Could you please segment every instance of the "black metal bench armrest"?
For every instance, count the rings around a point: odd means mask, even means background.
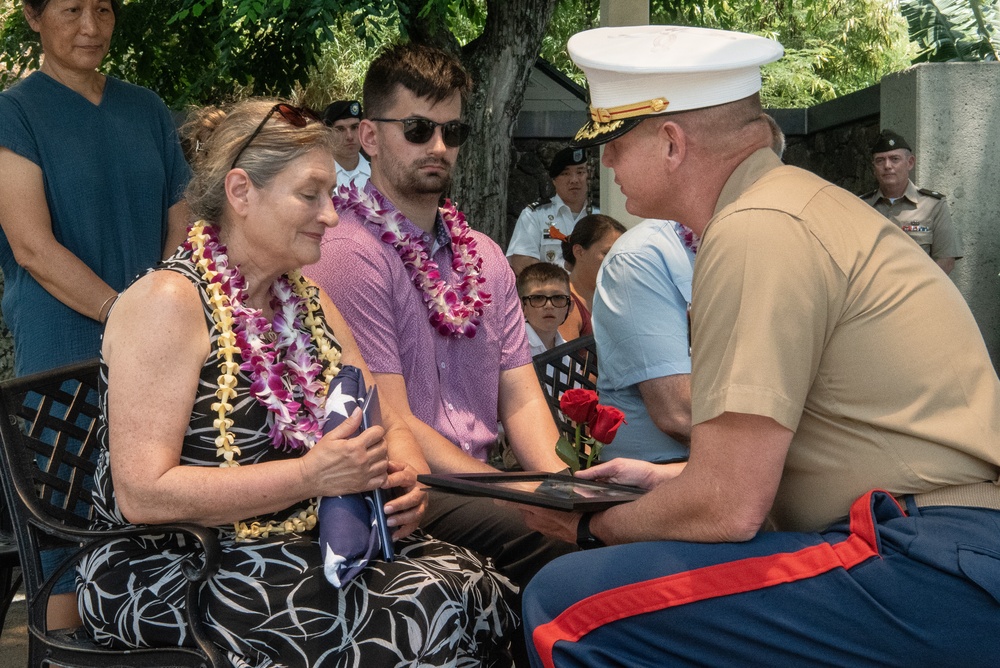
[[[182,568],[184,575],[190,580],[200,582],[205,581],[218,570],[221,557],[221,549],[216,531],[210,528],[189,523],[153,525],[139,525],[110,529],[81,529],[64,525],[57,528],[51,525],[32,518],[31,522],[50,535],[55,535],[62,539],[86,543],[85,547],[75,556],[80,557],[116,539],[143,536],[173,534],[186,535],[201,545],[202,563],[200,567],[195,567],[189,559]]]
[[[55,535],[64,540],[75,541],[82,544],[71,557],[67,559],[52,573],[48,576],[37,597],[30,603],[29,626],[32,633],[43,636],[48,632],[45,623],[47,604],[53,588],[64,572],[77,564],[82,557],[109,543],[123,538],[174,534],[190,537],[201,546],[201,550],[194,553],[181,564],[181,571],[189,581],[186,592],[184,614],[189,630],[197,645],[208,657],[213,668],[227,665],[218,648],[207,636],[202,624],[198,602],[199,584],[206,581],[217,572],[221,559],[221,548],[216,530],[198,525],[186,523],[155,525],[140,525],[109,529],[82,529],[66,526],[55,527],[32,518],[28,520],[50,535]]]

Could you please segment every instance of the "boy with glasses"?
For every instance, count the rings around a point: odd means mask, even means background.
[[[367,117],[359,125],[360,144],[371,159],[372,174],[365,189],[344,189],[335,199],[341,222],[325,234],[322,260],[305,272],[330,294],[353,331],[363,356],[374,375],[382,400],[403,415],[424,455],[413,462],[435,472],[491,472],[487,459],[498,439],[498,420],[520,464],[527,470],[557,471],[565,467],[553,451],[559,435],[532,366],[513,275],[500,248],[488,237],[469,228],[463,214],[442,198],[449,188],[459,148],[470,133],[462,118],[463,102],[472,85],[469,76],[453,56],[427,45],[403,44],[389,48],[371,63],[364,86],[363,102]],[[469,547],[494,559],[500,571],[522,586],[549,559],[570,549],[527,529],[517,512],[485,500],[432,491],[422,526],[436,537]]]
[[[537,355],[566,342],[557,329],[565,321],[572,310],[572,301],[570,295],[569,275],[565,270],[553,264],[547,263],[536,263],[525,268],[518,277],[516,284],[524,314],[526,331],[532,355]]]

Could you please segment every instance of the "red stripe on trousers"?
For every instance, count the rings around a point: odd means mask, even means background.
[[[814,577],[837,568],[849,569],[878,554],[877,539],[872,511],[872,495],[881,490],[873,490],[858,498],[852,505],[850,513],[850,536],[837,544],[822,543],[796,551],[740,560],[678,573],[601,592],[581,600],[568,608],[550,622],[536,628],[533,633],[533,641],[545,668],[554,668],[553,653],[555,643],[559,641],[575,641],[601,626],[633,616],[708,599],[752,591]]]

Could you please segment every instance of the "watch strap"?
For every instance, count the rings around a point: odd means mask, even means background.
[[[582,514],[577,527],[577,545],[582,549],[589,549],[606,546],[604,542],[593,534],[590,529],[590,522],[594,514],[593,512],[586,512]]]

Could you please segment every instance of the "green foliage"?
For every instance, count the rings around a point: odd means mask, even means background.
[[[775,38],[785,46],[786,57],[764,69],[763,99],[771,107],[807,107],[876,83],[886,74],[909,66],[910,56],[904,23],[891,5],[883,0],[699,0],[651,0],[651,23],[701,26],[743,31]],[[597,26],[599,19],[599,0],[560,0],[542,47],[542,56],[581,85],[585,85],[584,77],[569,58],[564,45],[573,33]]]
[[[599,26],[600,12],[600,0],[560,0],[555,9],[543,41],[540,55],[581,86],[586,86],[585,74],[571,61],[566,47],[569,37],[578,32]]]
[[[371,26],[393,25],[398,29],[401,36],[407,36],[406,25],[402,20],[400,5],[402,5],[402,15],[409,16],[419,11],[420,7],[414,6],[421,3],[411,3],[404,0],[347,0],[341,3],[342,14],[349,17],[350,22],[357,36],[364,41],[367,48],[374,49],[381,45],[379,38],[379,31]]]
[[[975,0],[904,0],[900,4],[900,9],[908,24],[911,38],[918,48],[915,62],[926,62],[998,60],[998,51],[1000,47],[1000,3]]]
[[[219,101],[246,94],[287,96],[298,81],[305,80],[308,69],[316,63],[321,44],[332,38],[331,28],[344,3],[339,0],[186,0],[167,2],[160,0],[130,0],[125,3],[120,13],[106,67],[110,74],[154,89],[171,107]],[[0,61],[0,85],[6,86],[26,68],[38,67],[38,39],[27,26],[20,12],[13,12],[6,21],[0,39],[3,49]]]
[[[363,80],[369,64],[382,45],[394,42],[399,39],[398,19],[385,18],[368,15],[362,16],[362,37],[353,23],[357,15],[343,13],[333,27],[331,39],[322,45],[317,64],[307,74],[308,81],[297,86],[294,98],[298,104],[318,110],[322,110],[335,99],[361,99]]]
[[[451,12],[445,15],[448,27],[459,45],[464,46],[480,36],[486,24],[486,0],[470,0],[467,11],[461,11]]]
[[[485,26],[487,17],[486,0],[427,0],[424,6],[417,15],[419,19],[426,20],[435,14],[445,19],[445,23],[460,44],[465,45],[480,35]]]
[[[308,80],[297,87],[295,96],[299,103],[319,110],[335,99],[360,99],[364,76],[369,64],[382,47],[404,38],[427,38],[427,34],[413,35],[416,31],[441,28],[449,33],[445,39],[437,39],[435,43],[447,42],[447,46],[464,46],[481,35],[486,23],[486,0],[418,0],[414,2],[403,0],[351,0],[342,3],[342,11],[331,30],[331,39],[323,44],[317,63],[308,74]]]
[[[782,43],[785,49],[785,58],[764,68],[762,97],[767,107],[807,107],[877,83],[885,74],[903,69],[910,64],[910,55],[904,23],[891,4],[880,0],[706,0],[696,3],[674,0],[652,0],[651,23],[693,25],[743,31],[773,38]]]
[[[10,5],[4,8],[0,25],[0,58],[0,88],[5,89],[25,72],[37,68],[40,62],[41,48],[36,34],[31,30],[23,16],[22,12]]]
[[[457,50],[480,35],[486,23],[487,0],[345,0],[342,4],[345,12],[351,16],[357,35],[365,40],[368,47],[374,49],[382,44],[383,30],[377,26],[392,26],[397,30],[400,38],[431,44],[452,50]]]
[[[252,94],[287,96],[296,90],[312,103],[356,93],[362,73],[376,50],[387,41],[409,36],[450,41],[463,46],[480,36],[485,25],[488,0],[178,0],[125,0],[108,62],[108,72],[156,90],[172,107],[225,100]],[[772,106],[808,106],[875,83],[885,74],[907,66],[909,59],[904,23],[891,2],[875,0],[651,0],[652,21],[734,29],[776,37],[786,48],[786,57],[765,69],[764,99]],[[902,6],[920,48],[919,60],[996,58],[997,2],[982,4],[977,0],[903,0]],[[560,0],[542,45],[541,55],[581,84],[584,78],[566,54],[565,44],[571,34],[597,25],[600,0]],[[14,2],[5,0],[0,5],[0,86],[6,87],[26,69],[39,66],[39,45]],[[319,76],[319,83],[304,83]]]

